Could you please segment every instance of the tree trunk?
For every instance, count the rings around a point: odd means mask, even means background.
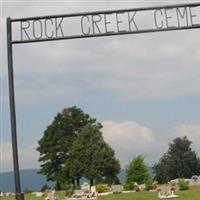
[[[93,186],[94,184],[93,179],[90,179],[90,186]]]
[[[80,179],[78,178],[77,177],[76,182],[78,187],[80,187]]]
[[[73,188],[75,189],[76,185],[75,186],[75,181],[76,180],[72,179]]]
[[[56,190],[61,190],[61,185],[57,180],[55,187]]]

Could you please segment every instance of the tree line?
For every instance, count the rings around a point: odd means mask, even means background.
[[[73,107],[65,108],[62,112],[57,114],[51,124],[46,129],[42,137],[38,142],[37,150],[40,154],[39,161],[41,164],[39,172],[47,177],[47,181],[52,181],[56,182],[56,189],[62,189],[66,184],[71,184],[75,187],[80,185],[80,179],[83,177],[89,180],[91,185],[95,183],[102,183],[116,184],[120,182],[117,176],[120,171],[120,161],[115,157],[115,153],[108,143],[105,142],[101,131],[102,125],[81,110],[75,106]],[[165,183],[176,178],[191,178],[192,175],[200,175],[200,159],[197,155],[191,148],[192,142],[186,137],[177,137],[169,145],[169,149],[152,168],[153,172],[153,177],[149,173],[150,167],[146,165],[144,156],[140,155],[134,158],[129,164],[126,169],[126,179],[125,183],[126,187],[130,189],[135,181],[139,184],[146,183],[156,180],[160,183]]]

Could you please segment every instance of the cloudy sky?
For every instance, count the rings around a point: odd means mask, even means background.
[[[116,156],[120,159],[122,166],[126,165],[132,157],[143,153],[146,157],[146,162],[150,164],[156,163],[162,154],[167,151],[168,145],[175,137],[186,135],[193,142],[192,147],[200,157],[200,88],[200,29],[192,30],[119,36],[73,40],[65,40],[39,43],[15,45],[13,49],[14,55],[15,90],[20,169],[39,168],[38,157],[36,150],[37,142],[42,136],[46,126],[50,124],[56,114],[66,107],[75,105],[79,107],[103,124],[103,133],[105,140],[116,150]],[[11,138],[9,110],[7,66],[6,41],[6,17],[14,18],[58,14],[62,14],[92,11],[140,7],[183,3],[185,1],[159,1],[155,0],[137,1],[114,1],[110,0],[104,1],[86,1],[82,0],[76,1],[18,1],[2,0],[1,5],[1,89],[1,141],[0,171],[7,171],[12,170]]]

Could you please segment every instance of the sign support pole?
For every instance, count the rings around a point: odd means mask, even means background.
[[[10,107],[11,127],[12,144],[13,158],[14,171],[15,183],[15,194],[16,200],[24,200],[24,196],[22,192],[21,194],[20,178],[19,171],[18,152],[17,143],[17,136],[16,119],[15,104],[14,85],[14,81],[13,64],[12,41],[12,32],[11,19],[9,18],[7,18],[7,46],[8,66],[8,71],[9,95]]]

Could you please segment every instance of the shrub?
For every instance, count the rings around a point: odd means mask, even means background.
[[[149,191],[149,190],[153,190],[157,188],[157,185],[155,184],[153,184],[153,180],[154,179],[150,178],[145,182],[145,189]]]
[[[31,193],[33,191],[27,188],[25,188],[23,192],[26,193]]]
[[[147,191],[152,190],[156,190],[157,188],[157,184],[151,183],[153,184],[148,184],[144,185],[147,187],[145,188]]]
[[[97,184],[96,186],[96,190],[98,193],[102,193],[111,191],[111,189],[105,184]]]
[[[123,185],[124,189],[125,190],[129,191],[134,189],[134,183],[129,183],[125,182]]]
[[[189,183],[183,179],[179,179],[178,184],[179,190],[188,190],[189,188]]]
[[[131,190],[131,184],[127,183],[123,183],[123,186],[124,190],[128,190],[126,191]],[[132,189],[133,189],[133,188],[132,187]]]
[[[74,186],[73,184],[62,184],[62,190],[69,191],[74,191],[72,190],[76,189],[80,189],[80,186],[76,186],[74,189]]]
[[[66,184],[64,189],[65,191],[65,196],[70,197],[73,193],[74,189],[74,185],[72,184]]]
[[[46,184],[44,185],[43,185],[40,191],[42,192],[46,192],[45,191],[50,189],[50,187]]]

